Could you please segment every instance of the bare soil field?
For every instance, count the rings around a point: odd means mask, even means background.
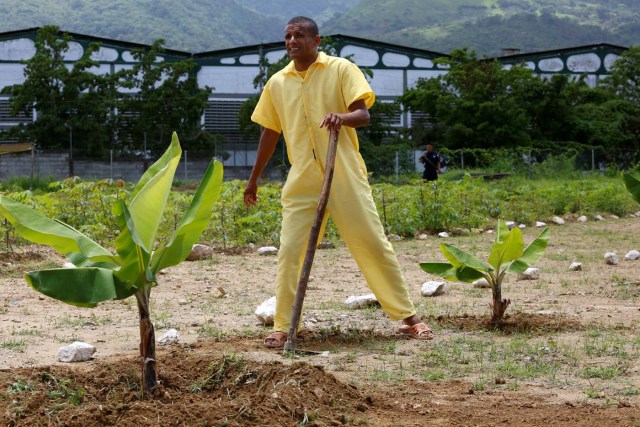
[[[348,296],[370,293],[355,263],[344,246],[317,251],[305,302],[304,331],[297,347],[322,354],[290,356],[262,347],[262,339],[269,331],[253,314],[259,304],[273,295],[276,258],[249,251],[217,252],[210,260],[182,263],[160,276],[160,284],[151,292],[152,315],[158,339],[170,327],[179,330],[180,343],[157,348],[162,395],[153,399],[140,394],[139,334],[137,309],[134,299],[105,303],[94,309],[78,309],[36,293],[22,279],[25,271],[62,265],[63,259],[46,248],[34,246],[0,254],[0,424],[4,426],[321,426],[344,425],[381,426],[640,426],[640,261],[622,260],[630,249],[640,249],[640,218],[607,219],[603,221],[552,225],[550,244],[537,267],[541,272],[539,280],[516,280],[515,276],[507,277],[502,296],[512,300],[504,327],[497,330],[487,328],[492,291],[461,283],[448,283],[445,295],[429,298],[419,295],[422,282],[439,279],[422,272],[417,263],[444,259],[439,250],[440,237],[393,243],[418,312],[435,329],[434,341],[405,340],[396,332],[400,323],[389,320],[379,307],[349,310],[343,303]],[[90,362],[64,364],[57,361],[58,348],[80,340],[98,347]],[[485,258],[494,235],[484,234],[450,238],[446,241]],[[617,252],[620,264],[606,265],[604,252]],[[523,231],[527,243],[540,231],[529,227]],[[582,271],[568,270],[573,261],[582,262]]]

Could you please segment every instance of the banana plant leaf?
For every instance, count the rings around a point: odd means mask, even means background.
[[[514,228],[506,233],[501,233],[500,240],[497,238],[492,247],[488,259],[489,264],[496,270],[507,263],[517,259],[523,255],[524,242],[521,231],[517,228]]]
[[[168,241],[154,252],[151,263],[151,269],[154,274],[163,269],[180,263],[187,257],[193,246],[197,241],[209,222],[212,213],[212,209],[219,196],[222,187],[223,165],[213,159],[207,169],[187,211],[176,229]]]
[[[479,271],[488,272],[493,270],[493,267],[484,263],[476,257],[452,245],[441,243],[440,247],[442,252],[445,257],[455,268],[468,267]]]
[[[26,239],[35,243],[49,245],[62,255],[66,256],[70,261],[76,265],[94,266],[99,265],[110,265],[114,267],[119,264],[118,259],[107,250],[80,232],[64,223],[48,218],[27,206],[0,195],[0,212],[16,229],[17,233]]]
[[[127,298],[135,292],[117,279],[113,270],[93,267],[86,268],[66,268],[34,271],[27,273],[26,280],[31,287],[45,295],[72,305],[83,307],[95,307],[98,303],[110,300],[118,300]]]
[[[138,235],[141,240],[141,244],[149,254],[153,250],[156,234],[164,212],[176,169],[179,163],[181,151],[177,135],[174,131],[170,146],[163,155],[145,174],[134,190],[134,195],[129,206],[130,213]]]
[[[640,181],[629,173],[623,173],[623,181],[625,186],[636,202],[640,203]]]
[[[548,245],[550,230],[546,227],[524,250],[522,256],[516,260],[508,267],[508,271],[512,273],[519,273],[523,272],[532,265],[539,261]]]

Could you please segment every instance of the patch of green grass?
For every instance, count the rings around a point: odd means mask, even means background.
[[[10,340],[5,340],[0,343],[1,348],[16,352],[23,353],[25,352],[28,345],[27,341],[23,339],[8,339]]]
[[[113,323],[113,319],[107,316],[101,317],[97,316],[94,312],[89,316],[77,315],[73,316],[71,315],[67,315],[61,319],[54,321],[54,325],[60,329],[85,327],[100,326],[108,325]]]
[[[25,329],[17,329],[13,328],[11,334],[11,335],[16,336],[31,336],[42,337],[44,336],[44,332],[38,329],[33,328]]]
[[[154,328],[158,330],[164,330],[173,328],[174,326],[172,322],[172,314],[167,311],[156,312],[152,311],[151,316],[152,321],[153,319]]]
[[[207,338],[220,339],[227,337],[227,332],[220,328],[215,326],[209,325],[202,325],[197,329],[197,333],[199,337]]]
[[[609,379],[615,378],[623,374],[623,370],[617,366],[603,366],[601,367],[586,367],[581,371],[580,376],[586,379],[592,378]]]

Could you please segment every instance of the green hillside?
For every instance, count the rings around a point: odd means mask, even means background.
[[[602,42],[625,45],[640,44],[640,0],[302,0],[295,2],[280,0],[135,0],[113,0],[109,2],[97,2],[93,0],[0,0],[0,32],[53,24],[67,31],[148,44],[161,37],[168,48],[198,52],[281,40],[284,24],[293,15],[308,15],[316,18],[323,34],[345,34],[444,52],[467,46],[482,55],[497,55],[503,47],[515,47],[527,52]]]

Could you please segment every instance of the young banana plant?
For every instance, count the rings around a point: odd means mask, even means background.
[[[520,273],[524,271],[540,259],[548,243],[549,229],[546,228],[525,248],[521,231],[517,227],[510,230],[504,221],[499,220],[493,245],[486,263],[456,247],[445,243],[440,244],[441,251],[449,262],[427,262],[419,264],[422,269],[428,273],[453,281],[471,282],[484,277],[491,286],[493,297],[491,322],[493,326],[500,324],[507,308],[510,303],[508,299],[502,299],[501,286],[506,273]]]
[[[55,299],[80,307],[94,307],[101,302],[136,297],[139,313],[140,335],[140,351],[142,366],[142,392],[153,392],[158,386],[155,349],[155,334],[149,311],[150,289],[158,284],[157,275],[160,270],[180,263],[186,258],[210,220],[213,206],[217,200],[222,186],[223,166],[218,162],[212,160],[189,207],[174,232],[166,242],[156,245],[156,236],[168,198],[173,180],[182,152],[177,136],[174,132],[171,144],[161,158],[146,171],[133,190],[130,202],[119,201],[112,207],[120,230],[115,242],[116,255],[68,225],[48,218],[26,206],[0,195],[0,214],[7,218],[22,237],[35,243],[51,246],[70,261],[76,267],[33,271],[26,274],[26,281],[34,289]]]

